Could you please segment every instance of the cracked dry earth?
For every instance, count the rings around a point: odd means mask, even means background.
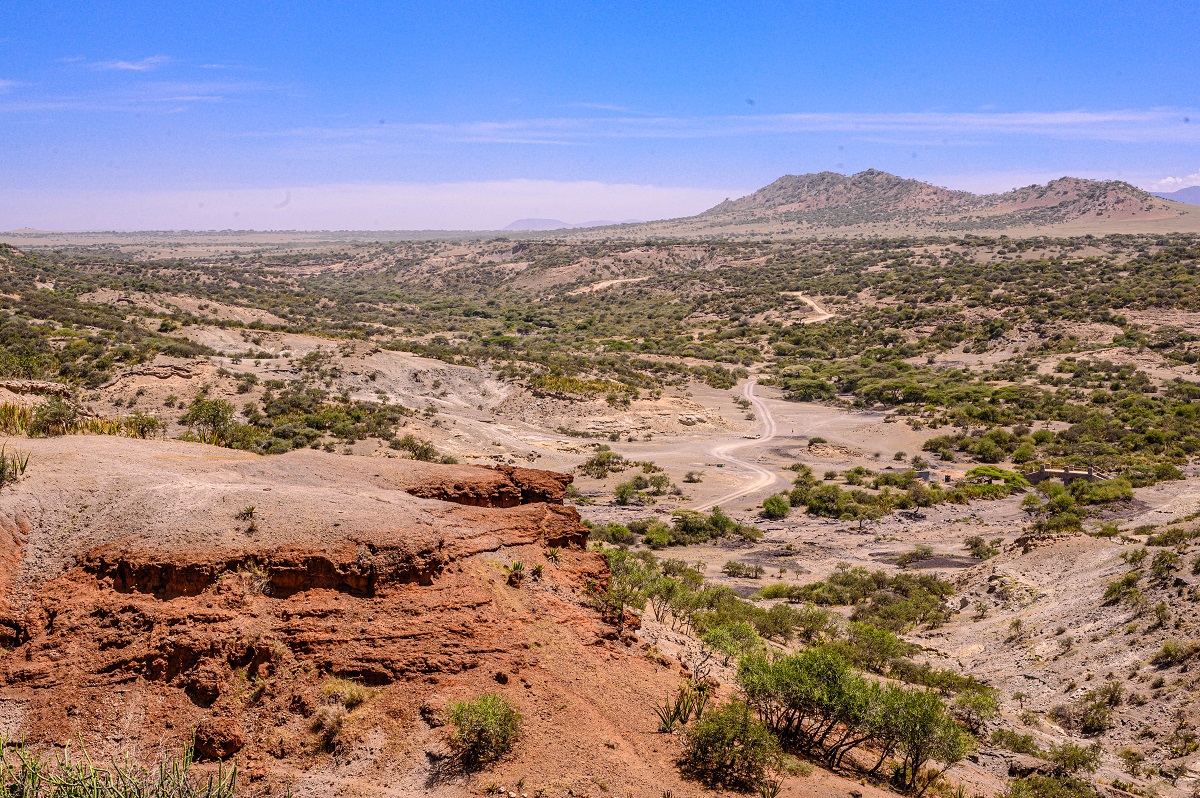
[[[82,742],[93,758],[131,756],[147,763],[194,740],[200,757],[236,759],[246,794],[345,795],[475,795],[494,783],[552,795],[702,795],[705,791],[677,774],[678,738],[657,734],[651,707],[678,685],[678,664],[654,661],[633,631],[605,625],[584,599],[588,584],[607,577],[602,558],[586,549],[586,530],[562,499],[569,476],[529,469],[441,465],[300,451],[268,458],[188,443],[76,436],[23,442],[31,452],[30,474],[0,495],[0,731],[42,747]],[[448,768],[441,710],[448,702],[493,691],[504,693],[526,717],[517,751],[485,773],[468,778]],[[800,796],[874,794],[873,790],[819,771],[790,781],[782,794]],[[348,711],[329,696],[335,676],[364,684],[363,702]],[[509,586],[502,566],[516,560],[544,567],[544,577]],[[550,546],[561,550],[556,564],[546,557]]]

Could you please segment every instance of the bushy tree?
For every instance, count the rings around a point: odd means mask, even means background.
[[[195,430],[200,440],[205,443],[220,444],[226,439],[233,423],[235,408],[231,403],[224,400],[209,399],[202,394],[198,394],[189,406],[188,410],[181,419],[181,423]]]
[[[791,507],[787,494],[776,494],[766,498],[763,503],[763,513],[764,517],[774,520],[781,519],[785,517],[790,513]]]
[[[78,411],[74,406],[58,396],[52,396],[49,400],[37,406],[34,412],[28,431],[31,436],[56,436],[68,434],[75,428],[78,417]]]
[[[755,789],[764,782],[780,762],[781,753],[778,739],[755,715],[751,708],[743,702],[733,701],[705,713],[703,717],[686,732],[682,768],[708,786],[742,790]]]

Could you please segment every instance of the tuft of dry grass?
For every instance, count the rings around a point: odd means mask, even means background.
[[[354,710],[375,696],[376,691],[353,680],[335,677],[329,677],[321,685],[321,695],[327,701],[334,701],[340,704],[347,710]]]

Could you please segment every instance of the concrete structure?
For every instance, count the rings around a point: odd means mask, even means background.
[[[1066,469],[1049,469],[1042,465],[1038,470],[1021,474],[1032,486],[1048,479],[1058,479],[1067,484],[1079,479],[1083,479],[1089,482],[1110,479],[1110,475],[1095,472],[1090,465],[1086,471],[1081,471]]]

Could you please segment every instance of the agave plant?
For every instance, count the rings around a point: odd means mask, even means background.
[[[0,444],[0,487],[18,480],[26,472],[30,456],[28,452],[15,451],[10,454],[7,450],[7,444]]]
[[[654,707],[654,711],[660,720],[659,729],[660,733],[672,733],[677,725],[685,725],[692,720],[701,718],[709,696],[707,690],[703,688],[698,688],[689,680],[679,688],[674,699],[668,698],[664,704]]]
[[[85,751],[76,756],[68,749],[53,756],[36,753],[20,744],[12,744],[0,735],[0,794],[33,798],[91,798],[98,795],[107,798],[233,798],[236,791],[237,766],[219,765],[216,771],[203,776],[192,771],[193,754],[189,747],[178,757],[162,761],[152,769],[133,762],[119,763],[114,760],[106,768],[95,765]]]
[[[506,569],[508,576],[507,580],[510,585],[515,586],[519,586],[524,579],[525,575],[525,570],[524,563],[519,560],[514,560]]]

